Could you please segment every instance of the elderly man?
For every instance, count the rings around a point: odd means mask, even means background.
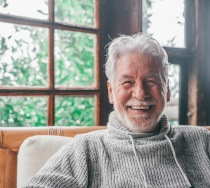
[[[113,40],[109,46],[107,60],[105,67],[108,80],[107,87],[108,85],[109,100],[114,106],[114,110],[110,115],[106,130],[92,132],[87,134],[76,137],[72,142],[66,145],[57,152],[36,175],[29,180],[24,187],[65,187],[84,188],[88,187],[97,188],[187,188],[191,187],[202,188],[210,188],[210,135],[208,131],[202,128],[190,126],[180,126],[172,127],[163,113],[166,104],[170,99],[170,93],[167,76],[168,70],[168,58],[165,51],[156,40],[142,34],[138,34],[133,36],[121,36]]]

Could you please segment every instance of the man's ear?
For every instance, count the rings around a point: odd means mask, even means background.
[[[113,98],[112,86],[109,80],[108,79],[107,83],[108,95],[109,101],[112,105],[114,103]]]
[[[167,102],[169,102],[171,97],[171,91],[170,93],[169,82],[167,85]]]

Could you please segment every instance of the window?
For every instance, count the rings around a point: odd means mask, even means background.
[[[44,0],[15,0],[6,0],[0,2],[0,54],[1,58],[0,71],[0,126],[47,126],[45,125],[70,126],[74,125],[82,126],[84,125],[91,126],[99,124],[99,57],[98,53],[99,47],[99,0],[64,1]]]
[[[169,71],[169,84],[171,91],[171,101],[167,104],[165,113],[168,115],[171,124],[175,124],[186,123],[187,115],[187,104],[182,101],[186,101],[185,95],[180,92],[187,92],[187,82],[183,80],[187,78],[186,64],[190,63],[183,54],[190,54],[185,51],[190,51],[189,46],[186,39],[189,36],[185,35],[187,27],[186,26],[186,21],[187,17],[186,10],[186,1],[184,0],[172,1],[174,0],[163,0],[159,1],[151,0],[143,0],[143,8],[142,25],[143,31],[151,35],[161,43],[161,44],[166,50],[169,56],[169,64],[170,62]],[[184,105],[185,103],[185,107],[181,106],[179,105]],[[185,77],[182,76],[185,75]]]
[[[173,125],[177,125],[179,121],[179,105],[180,87],[179,89],[180,81],[180,66],[175,64],[170,64],[169,67],[168,80],[169,78],[169,84],[171,95],[171,100],[167,103],[165,112],[168,117],[171,124]]]
[[[177,1],[169,0],[163,0],[159,1],[151,0],[144,0],[143,3],[143,31],[150,34],[156,39],[157,39],[163,46],[168,47],[186,48],[185,39],[185,1],[183,0],[175,0]]]
[[[107,95],[106,80],[103,66],[105,62],[106,45],[112,39],[122,34],[134,34],[140,31],[146,32],[158,39],[167,51],[171,68],[170,84],[172,88],[176,82],[178,95],[173,94],[178,104],[177,118],[180,124],[208,125],[210,121],[209,109],[209,92],[208,88],[209,82],[209,39],[209,26],[208,22],[210,5],[207,1],[199,2],[191,0],[167,0],[122,1],[88,0],[74,1],[36,0],[27,1],[21,0],[5,0],[0,2],[0,55],[1,59],[0,68],[0,126],[81,125],[106,125],[109,113],[114,108],[109,103]]]

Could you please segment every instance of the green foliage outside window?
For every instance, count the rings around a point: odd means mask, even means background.
[[[93,26],[95,25],[94,20],[94,0],[71,0],[67,1],[55,1],[55,20],[59,22],[64,22],[74,24],[76,24],[88,26]]]
[[[46,86],[47,84],[48,45],[47,36],[47,30],[42,28],[23,26],[4,23],[0,23],[0,27],[5,28],[4,31],[8,31],[6,32],[0,31],[0,36],[1,40],[0,49],[1,62],[0,67],[0,85],[7,86]]]
[[[87,34],[76,32],[71,32],[56,30],[55,35],[55,44],[56,48],[55,49],[55,81],[57,86],[64,86],[64,87],[68,86],[72,87],[85,86],[92,86],[94,83],[94,55],[95,57],[94,48],[95,40],[94,35]]]
[[[14,127],[41,126],[46,126],[47,122],[47,98],[45,97],[0,97],[0,127]]]
[[[1,60],[0,67],[0,86],[19,87],[32,87],[47,88],[49,83],[48,70],[49,54],[48,29],[22,25],[0,22],[0,56]],[[54,51],[55,67],[55,87],[60,86],[64,88],[71,87],[93,86],[94,85],[95,37],[93,34],[89,34],[78,32],[74,32],[62,30],[55,30],[55,47]],[[47,126],[48,97],[44,96],[32,97],[33,96],[23,97],[12,96],[8,97],[0,96],[0,127],[7,126]],[[78,126],[85,125],[89,126],[94,125],[94,117],[95,101],[93,96],[87,97],[56,97],[55,108],[55,124],[59,126]],[[82,0],[80,1],[55,1],[55,21],[78,25],[89,26],[93,27],[95,25],[94,10],[94,0]],[[13,13],[9,6],[15,1],[5,0],[0,3],[0,13],[8,13],[20,16],[16,13]],[[48,1],[43,0],[42,4],[42,8],[35,10],[40,16],[34,17],[40,19],[42,14],[44,19],[46,19]],[[23,6],[23,11],[27,11],[27,7]],[[20,15],[21,16],[27,16],[27,12]],[[24,0],[19,0],[19,2],[24,2]],[[28,15],[29,18],[34,16]]]
[[[94,98],[92,97],[56,97],[56,109],[55,116],[56,122],[55,124],[59,126],[67,125],[68,126],[74,125],[75,126],[90,126],[94,125],[94,107],[95,109]]]

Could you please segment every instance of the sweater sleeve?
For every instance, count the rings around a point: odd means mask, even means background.
[[[207,139],[208,147],[208,151],[209,161],[210,159],[210,131],[208,129],[207,134]]]
[[[27,181],[26,184],[21,187],[23,188],[33,188],[37,187],[42,188],[66,188],[73,187],[82,188],[87,187],[88,179],[87,159],[86,144],[85,142],[75,140],[75,141],[72,142],[64,146],[54,155],[50,158],[44,166],[40,169],[38,173]]]
[[[201,134],[203,139],[203,143],[205,146],[205,150],[208,156],[208,157],[210,161],[210,131],[205,128],[201,127],[198,128],[201,130],[202,130],[202,134]]]

